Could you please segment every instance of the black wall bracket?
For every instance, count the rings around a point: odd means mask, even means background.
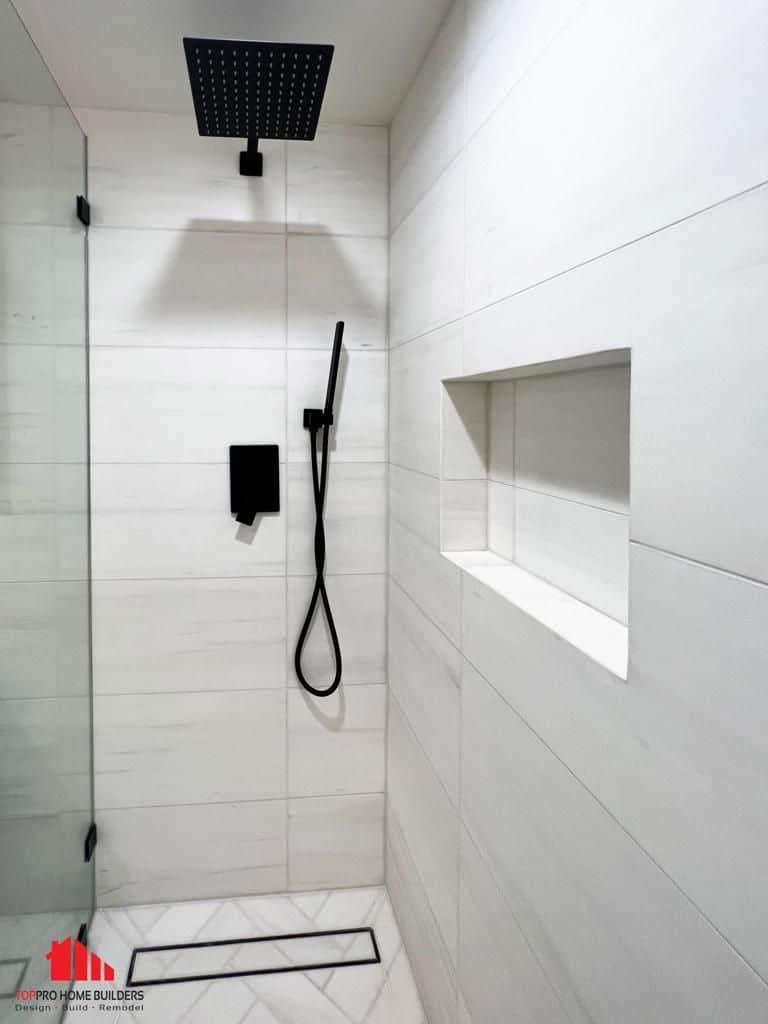
[[[280,508],[279,479],[279,445],[231,445],[230,450],[230,494],[231,512],[241,524],[252,526],[257,514],[278,512]]]
[[[87,863],[91,861],[98,839],[98,833],[96,823],[92,822],[85,837],[84,846],[84,861]]]
[[[76,198],[76,213],[78,218],[86,227],[90,225],[91,219],[90,204],[84,196],[78,195]]]
[[[240,152],[239,167],[240,174],[246,176],[263,176],[263,154],[259,151],[258,146],[259,142],[258,138],[249,138],[247,142],[247,149]]]

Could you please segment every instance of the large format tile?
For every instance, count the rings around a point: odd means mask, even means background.
[[[620,621],[627,622],[628,569],[629,565],[629,521],[626,515],[515,487],[515,536],[514,559],[520,566],[548,580],[567,592]]]
[[[458,806],[460,684],[461,654],[432,623],[396,583],[390,583],[389,609],[389,685],[401,708],[455,806]]]
[[[395,699],[390,699],[388,731],[388,804],[401,827],[420,879],[441,934],[452,960],[456,961],[459,855],[458,815],[432,766]]]
[[[488,478],[496,482],[511,484],[515,482],[515,394],[517,382],[513,379],[490,382],[488,389]]]
[[[386,618],[387,590],[385,573],[371,575],[326,575],[325,582],[342,651],[344,685],[386,682]],[[333,650],[323,611],[318,609],[303,651],[302,664],[305,675],[314,685],[325,686],[332,680],[334,669]],[[288,577],[288,592],[289,680],[297,686],[293,665],[295,645],[309,605],[314,579],[307,577]]]
[[[387,816],[387,845],[386,874],[387,890],[393,905],[419,988],[430,1021],[452,1024],[456,1021],[456,984],[455,967],[432,911],[419,874],[397,818],[390,804]]]
[[[459,318],[463,311],[464,275],[464,228],[463,223],[464,161],[459,157],[446,169],[430,191],[392,234],[390,250],[390,320],[391,344],[396,345],[419,336]]]
[[[234,691],[213,693],[141,694],[97,696],[94,709],[95,774],[96,802],[100,809],[260,799],[285,796],[285,696],[282,690],[247,692]]]
[[[602,1],[584,8],[477,133],[467,151],[466,226],[466,309],[472,311],[693,213],[765,180],[768,133],[743,111],[754,110],[768,75],[759,42],[766,29],[766,11],[760,0],[744,3],[736,16],[715,2],[703,6],[686,0],[670,15],[664,0],[654,0],[628,15],[624,6]],[[665,73],[649,79],[648,68],[665,68]],[[735,155],[733,161],[722,162],[723,147]],[[605,81],[622,84],[607,95]],[[625,144],[628,123],[631,127],[631,145]],[[662,18],[666,31],[657,32]]]
[[[515,561],[516,551],[516,503],[517,491],[515,487],[505,484],[489,481],[487,489],[488,547],[491,551],[511,561]],[[551,538],[547,532],[545,539],[551,544]]]
[[[393,521],[390,526],[390,542],[389,555],[391,576],[453,643],[458,644],[460,632],[461,574],[457,567],[442,556],[437,546],[430,545],[406,528]]]
[[[439,477],[441,460],[441,432],[440,423],[443,398],[442,378],[456,376],[461,373],[462,325],[451,325],[390,352],[390,405],[389,428],[390,460],[395,464]]]
[[[335,237],[302,235],[289,235],[287,245],[287,288],[288,292],[287,343],[289,347],[331,349],[336,321],[345,321],[344,344],[346,348],[387,348],[388,241],[382,238]]]
[[[14,866],[14,871],[0,871],[0,900],[4,915],[22,915],[27,919],[30,914],[74,910],[79,923],[86,918],[92,899],[92,870],[82,859],[83,842],[92,818],[90,806],[76,812],[4,819],[0,831],[0,864]],[[49,971],[45,969],[45,986],[49,984]],[[72,856],[62,856],[62,851],[70,851]],[[40,957],[40,945],[35,954]]]
[[[95,690],[98,695],[114,693],[154,693],[180,691],[245,690],[281,688],[285,682],[285,581],[280,578],[252,578],[248,579],[117,580],[95,582],[93,590],[93,647]]]
[[[385,733],[387,689],[379,684],[346,688],[342,685],[329,697],[317,698],[298,688],[292,689],[288,694],[288,785],[290,797],[331,796],[358,793],[380,793],[385,789]]]
[[[243,348],[283,347],[285,338],[285,241],[281,236],[209,231],[93,228],[89,234],[90,306],[90,344],[95,345]]]
[[[383,842],[384,794],[366,794],[331,797],[293,799],[289,801],[289,866],[290,888],[296,890],[320,888],[324,886],[377,885],[383,880]]]
[[[570,1018],[645,1022],[649,1020],[758,1021],[768,1010],[768,988],[725,942],[672,882],[486,682],[469,668],[463,679],[462,801],[467,826],[529,943]]]
[[[382,463],[335,463],[331,455],[325,511],[326,569],[330,574],[347,573],[381,573],[386,567],[386,465]],[[300,575],[314,574],[313,540],[315,517],[310,470],[307,465],[293,463],[288,465],[288,572]]]
[[[229,444],[284,444],[285,361],[283,351],[221,349],[177,350],[158,348],[102,348],[95,348],[91,354],[92,421],[92,457],[95,462],[229,462]]]
[[[188,230],[241,231],[285,231],[285,143],[267,140],[260,145],[264,153],[265,175],[260,178],[240,176],[237,156],[243,148],[242,140],[199,137],[194,116],[161,113],[89,109],[77,111],[89,138],[89,187],[94,225],[116,227],[173,228]]]
[[[283,800],[165,807],[106,809],[99,814],[99,857],[97,865],[97,893],[100,907],[160,900],[180,900],[284,890],[286,886],[286,806]]]
[[[334,423],[330,439],[331,457],[337,461],[375,462],[386,459],[387,443],[387,358],[384,352],[351,352],[342,352],[335,400]],[[325,350],[288,351],[287,362],[288,407],[288,459],[307,463],[309,456],[309,433],[303,426],[303,411],[304,407],[323,408],[328,381],[329,355]]]
[[[437,477],[406,469],[396,465],[389,465],[389,513],[391,520],[410,530],[422,540],[436,548],[440,546],[441,508],[440,482]]]
[[[229,510],[228,465],[107,465],[94,465],[92,475],[93,541],[93,578],[116,579],[215,577],[282,575],[285,565],[284,513],[258,516],[253,529],[237,525]]]
[[[459,982],[462,995],[475,1020],[487,1024],[503,1024],[507,1021],[554,1024],[569,1024],[571,1019],[558,999],[519,925],[467,831],[462,829],[459,925]]]
[[[391,179],[390,200],[391,230],[395,229],[431,186],[456,155],[462,145],[464,126],[464,58],[465,0],[455,0],[442,23],[433,43],[392,122],[390,133],[390,167]]]
[[[357,235],[376,237],[387,237],[387,131],[386,127],[327,125],[320,128],[312,145],[289,145],[287,160],[287,218],[290,231],[318,234]]]

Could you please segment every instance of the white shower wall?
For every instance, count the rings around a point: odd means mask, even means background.
[[[96,806],[99,831],[97,886],[101,905],[378,883],[382,880],[385,752],[387,129],[328,125],[311,144],[264,143],[264,178],[238,175],[239,140],[199,139],[192,117],[88,109],[79,113],[89,138],[90,257]],[[345,364],[327,511],[329,589],[345,651],[345,688],[327,702],[306,700],[293,677],[292,651],[310,589],[312,517],[307,435],[300,426],[303,405],[322,405],[334,321],[347,320]],[[279,443],[281,463],[281,513],[263,517],[254,531],[237,527],[229,512],[228,445],[235,443]],[[317,678],[328,678],[330,664],[322,627],[313,639],[307,664]]]
[[[430,1019],[441,1024],[521,1021],[758,1022],[768,1015],[768,889],[761,866],[768,837],[765,680],[768,676],[768,542],[765,528],[768,346],[768,127],[762,112],[768,77],[764,48],[768,11],[763,1],[739,4],[553,0],[457,0],[391,126],[389,741],[387,883]],[[440,553],[441,380],[628,348],[631,352],[629,675],[622,681]]]

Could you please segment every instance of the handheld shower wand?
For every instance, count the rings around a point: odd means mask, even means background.
[[[294,660],[295,671],[301,685],[309,692],[316,696],[328,696],[335,692],[341,682],[342,670],[342,657],[337,633],[324,581],[325,557],[325,535],[323,518],[327,479],[330,429],[334,422],[333,409],[344,327],[344,323],[340,320],[336,325],[324,409],[303,409],[303,425],[309,432],[315,519],[314,547],[315,569],[315,581],[306,616],[298,638]],[[335,669],[334,678],[327,688],[316,688],[309,683],[304,674],[301,663],[303,651],[319,601],[325,614],[334,654]],[[321,433],[321,461],[318,469],[317,439]]]

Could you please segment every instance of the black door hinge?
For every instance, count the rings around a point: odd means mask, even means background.
[[[84,848],[84,859],[87,864],[92,858],[94,850],[97,844],[98,836],[97,827],[94,821],[92,822],[85,837]]]
[[[78,219],[86,226],[89,226],[91,221],[90,204],[84,196],[78,195],[76,199],[76,211]]]
[[[87,945],[87,941],[88,927],[86,922],[82,922],[80,926],[77,935],[77,941],[84,945]]]

